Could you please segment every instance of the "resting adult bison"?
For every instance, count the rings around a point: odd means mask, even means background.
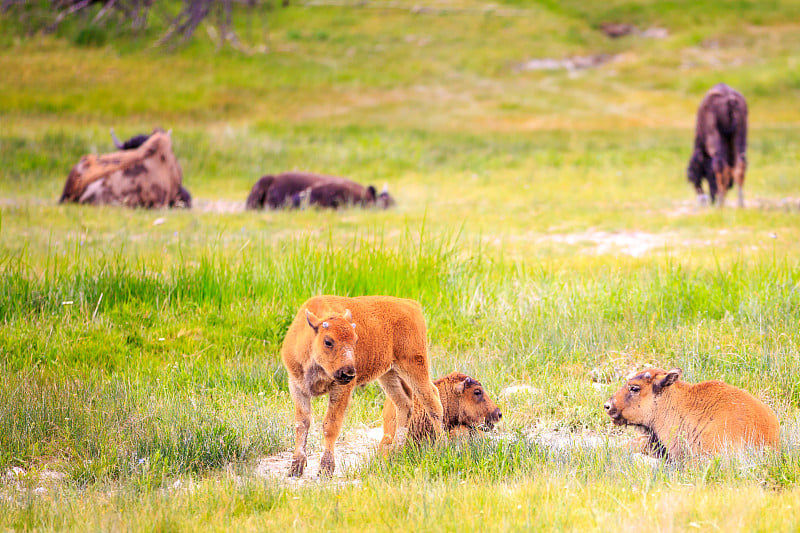
[[[329,394],[329,402],[323,425],[325,451],[321,459],[320,472],[329,476],[335,469],[334,446],[340,432],[345,411],[355,387],[377,379],[386,394],[396,404],[397,424],[394,440],[398,448],[405,442],[412,410],[412,403],[403,386],[410,388],[431,420],[435,432],[442,432],[442,408],[437,389],[430,380],[425,321],[420,306],[416,301],[385,296],[344,297],[332,296],[318,296],[310,299],[302,305],[289,328],[281,350],[282,359],[288,371],[290,392],[295,408],[295,448],[289,475],[301,476],[306,464],[306,441],[311,422],[310,397]]]
[[[120,141],[112,128],[110,132],[113,142],[116,148],[120,150],[126,150],[138,148],[140,146],[149,139],[150,135],[142,134],[136,135],[130,138],[124,142]]]
[[[157,129],[136,147],[98,156],[93,154],[86,155],[72,168],[66,182],[59,202],[73,202],[97,205],[104,204],[123,205],[129,207],[159,208],[164,207],[191,207],[191,196],[182,185],[182,171],[172,150],[171,135],[161,129]]]
[[[372,206],[387,208],[394,205],[394,201],[386,189],[379,194],[373,185],[366,187],[345,178],[302,172],[288,172],[275,175],[267,175],[260,178],[252,188],[247,199],[246,205],[248,209],[260,209],[267,206],[273,209],[284,207],[299,207],[305,203],[316,206],[337,208],[349,205]]]
[[[738,206],[744,207],[743,190],[746,167],[747,120],[748,114],[747,104],[741,93],[720,82],[708,91],[698,108],[694,147],[687,170],[688,179],[694,186],[701,204],[706,202],[702,184],[703,179],[708,181],[711,204],[719,194],[719,205],[723,206],[726,192],[736,183],[738,190]]]
[[[667,371],[657,368],[648,368],[629,379],[603,406],[615,425],[632,425],[641,428],[649,438],[647,445],[650,452],[675,460],[688,455],[716,454],[729,449],[739,449],[752,446],[777,448],[779,444],[779,425],[776,415],[768,406],[745,391],[720,381],[709,381],[693,384],[681,381],[682,370],[677,368]]]
[[[443,429],[453,436],[459,436],[481,428],[490,429],[503,417],[501,411],[488,395],[480,382],[462,373],[454,372],[434,381],[443,409]],[[416,442],[436,437],[435,426],[420,402],[413,394],[407,384],[402,383],[404,392],[409,398],[413,398],[413,410],[409,425],[408,438]],[[383,411],[383,423],[384,435],[380,445],[385,450],[392,444],[396,429],[397,416],[394,402],[387,397]]]

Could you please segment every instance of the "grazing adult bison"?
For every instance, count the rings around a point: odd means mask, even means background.
[[[262,176],[251,189],[246,203],[247,209],[261,209],[266,206],[275,209],[283,207],[299,207],[304,204],[335,208],[351,205],[372,206],[387,208],[395,204],[385,187],[379,195],[374,186],[365,187],[345,178],[302,172],[288,172],[280,174]]]
[[[442,431],[442,407],[437,388],[431,383],[427,350],[426,326],[420,305],[416,301],[385,296],[344,297],[332,296],[318,296],[310,299],[302,305],[289,328],[281,350],[282,360],[288,371],[290,392],[295,408],[295,448],[289,476],[301,476],[306,465],[306,441],[311,422],[311,397],[329,394],[329,403],[323,424],[324,450],[319,471],[326,476],[332,474],[335,468],[334,445],[340,433],[345,411],[355,387],[376,380],[396,406],[397,418],[394,441],[398,447],[404,444],[412,412],[412,402],[404,386],[418,398],[436,433]]]
[[[454,372],[434,381],[443,409],[443,429],[452,436],[460,436],[479,429],[490,429],[503,418],[501,411],[488,395],[480,382],[462,373]],[[408,438],[417,442],[436,437],[435,425],[428,415],[420,401],[414,396],[409,386],[403,382],[403,391],[409,398],[413,398],[413,409],[409,425]],[[383,425],[384,435],[379,447],[386,450],[392,445],[396,430],[397,415],[394,402],[387,397],[383,411]]]
[[[134,138],[123,144],[130,146],[141,141],[137,146],[98,156],[93,154],[86,155],[72,168],[66,182],[59,202],[73,202],[97,205],[106,204],[151,208],[172,207],[191,207],[191,195],[182,185],[182,171],[172,150],[171,135],[157,128],[152,134],[143,140]]]
[[[649,438],[646,446],[649,452],[672,459],[723,452],[727,449],[741,449],[747,447],[779,447],[779,425],[776,415],[768,406],[745,391],[720,381],[709,381],[693,384],[681,381],[682,370],[677,368],[667,371],[657,368],[648,368],[629,379],[603,406],[615,425],[632,425],[642,429]]]
[[[694,186],[700,202],[705,203],[705,196],[702,184],[703,179],[708,181],[711,204],[719,194],[719,206],[723,206],[726,192],[736,183],[738,190],[738,207],[744,207],[743,190],[746,167],[747,119],[748,111],[746,102],[742,94],[721,82],[708,91],[701,103],[697,115],[694,147],[687,170],[688,179]]]

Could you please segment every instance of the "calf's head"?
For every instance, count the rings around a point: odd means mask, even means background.
[[[636,425],[651,426],[658,398],[664,392],[666,388],[678,381],[682,374],[682,369],[674,368],[668,371],[657,368],[649,368],[633,376],[618,390],[611,397],[603,406],[615,425],[631,424]]]
[[[458,424],[473,427],[483,427],[490,429],[502,419],[502,412],[487,394],[481,383],[468,376],[454,386],[456,413]]]
[[[356,377],[355,358],[355,349],[358,339],[350,310],[346,310],[341,314],[334,314],[324,319],[317,318],[310,310],[306,310],[306,316],[309,327],[314,331],[314,338],[312,342],[311,352],[314,359],[330,377],[340,384],[348,384]]]

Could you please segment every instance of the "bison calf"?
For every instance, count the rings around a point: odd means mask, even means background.
[[[481,428],[491,429],[502,417],[501,411],[486,393],[481,383],[466,375],[458,372],[453,372],[433,382],[438,390],[443,409],[443,428],[453,437]],[[409,423],[408,438],[417,442],[426,439],[430,439],[436,436],[435,425],[416,396],[413,396],[413,412]],[[388,449],[396,432],[397,416],[395,403],[388,397],[383,408],[383,423],[384,435],[380,444],[381,448]],[[412,399],[412,393],[407,384],[402,383],[405,394]]]
[[[702,184],[703,179],[708,180],[711,203],[719,196],[719,206],[723,205],[726,192],[736,183],[738,190],[738,205],[743,208],[743,186],[747,164],[746,151],[748,110],[746,102],[741,93],[720,82],[710,89],[700,104],[697,115],[694,147],[687,170],[688,180],[693,184],[702,204],[704,196]]]
[[[420,305],[416,301],[385,296],[369,296],[352,298],[333,296],[317,296],[306,301],[301,307],[289,328],[281,350],[282,359],[288,371],[290,392],[295,406],[295,449],[289,475],[301,476],[306,464],[306,441],[311,422],[310,397],[329,394],[329,401],[323,424],[325,450],[321,459],[320,472],[328,476],[335,470],[334,445],[340,433],[345,411],[355,387],[377,379],[386,394],[395,403],[397,414],[395,439],[396,446],[402,446],[406,437],[412,412],[412,402],[408,390],[417,398],[430,420],[434,432],[442,432],[442,407],[437,389],[431,382],[427,350],[426,328]]]
[[[709,381],[693,384],[681,381],[682,370],[677,368],[667,371],[656,368],[650,368],[632,377],[605,403],[604,408],[616,425],[633,425],[643,429],[649,437],[647,444],[651,451],[671,459],[678,459],[686,455],[716,454],[728,448],[760,447],[769,446],[777,448],[779,444],[779,425],[776,415],[769,407],[745,391],[720,381]]]

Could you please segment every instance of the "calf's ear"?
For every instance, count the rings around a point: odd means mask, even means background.
[[[453,389],[456,394],[463,394],[464,390],[468,383],[469,379],[470,378],[466,378],[455,385],[454,389]]]
[[[309,325],[317,334],[319,327],[319,320],[310,310],[306,309],[306,318]]]
[[[682,374],[682,369],[678,368],[673,368],[663,375],[659,375],[654,379],[653,384],[653,389],[654,393],[658,394],[664,388],[671,385],[679,380]]]
[[[350,310],[346,308],[343,314],[343,317],[346,321],[351,322],[352,322],[352,315]]]

